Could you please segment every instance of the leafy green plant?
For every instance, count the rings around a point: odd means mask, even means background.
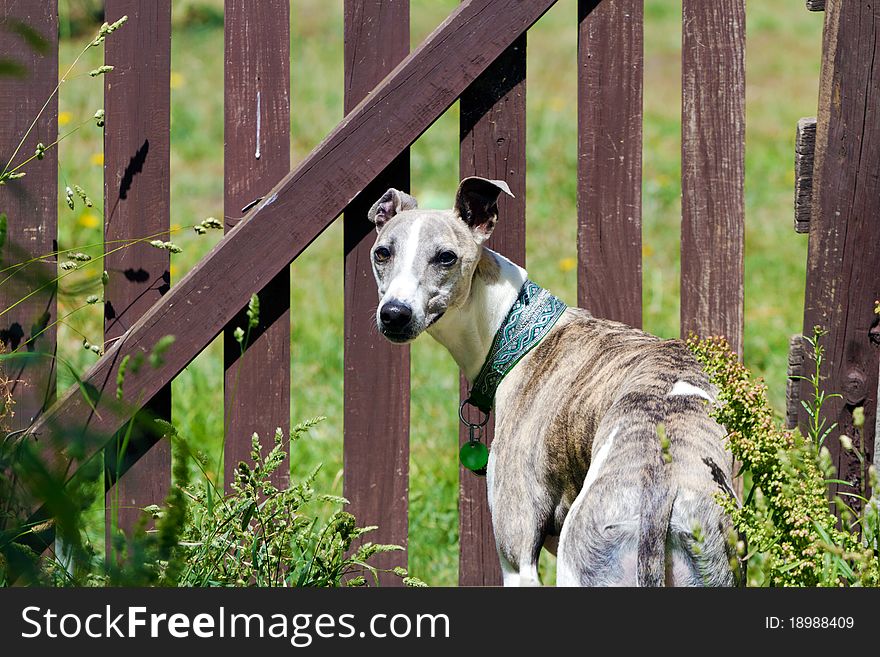
[[[147,507],[139,527],[127,537],[120,532],[113,532],[113,557],[107,561],[82,534],[81,514],[103,487],[100,467],[86,468],[87,475],[66,484],[63,478],[49,478],[42,489],[47,497],[64,498],[69,503],[55,520],[38,525],[26,522],[26,507],[8,508],[0,534],[0,585],[31,583],[59,586],[276,586],[315,587],[359,586],[378,581],[379,569],[369,562],[377,554],[403,549],[398,546],[359,541],[376,527],[358,527],[354,516],[340,509],[321,521],[318,506],[322,504],[347,505],[344,498],[318,494],[313,487],[317,469],[289,489],[278,489],[271,481],[272,474],[286,463],[287,443],[278,429],[272,449],[264,456],[257,434],[252,440],[251,464],[239,463],[230,494],[221,494],[204,471],[202,459],[195,457],[172,424],[160,421],[164,434],[174,447],[174,484],[164,505]],[[33,445],[23,441],[16,449],[0,448],[0,468],[13,470],[30,479],[44,471],[41,462],[30,454]],[[64,553],[42,557],[27,545],[28,535],[35,536],[51,526],[57,531]],[[290,433],[290,441],[297,441],[323,417],[298,424]],[[408,586],[425,586],[401,567],[390,570]],[[205,476],[191,483],[190,466],[193,461]]]
[[[723,338],[689,339],[688,346],[703,365],[720,394],[712,416],[727,429],[728,447],[751,476],[751,487],[742,506],[729,496],[718,496],[718,502],[730,515],[737,529],[745,539],[749,552],[740,557],[750,568],[750,583],[772,586],[807,586],[880,585],[880,557],[877,553],[879,533],[876,506],[867,503],[859,517],[838,496],[833,500],[837,508],[850,514],[842,513],[843,523],[839,522],[829,505],[829,484],[838,483],[828,449],[823,443],[833,429],[822,417],[822,405],[831,397],[821,391],[819,370],[823,356],[820,339],[823,334],[818,329],[808,341],[817,370],[808,380],[813,384],[813,398],[803,404],[810,418],[807,435],[779,427],[767,402],[766,387],[761,380],[754,381],[748,369],[740,363]]]
[[[207,477],[199,484],[185,489],[190,501],[190,518],[184,530],[182,540],[186,566],[180,577],[180,584],[190,586],[317,586],[364,585],[368,576],[377,581],[378,569],[369,563],[375,554],[403,549],[398,546],[364,542],[352,549],[356,541],[376,527],[358,527],[354,515],[338,509],[323,523],[319,521],[315,507],[316,503],[348,504],[344,498],[316,493],[313,486],[317,468],[300,482],[285,489],[279,489],[271,482],[271,475],[286,462],[286,443],[279,428],[274,435],[274,447],[264,456],[257,434],[252,437],[252,464],[238,463],[231,494],[222,497]],[[323,418],[315,418],[295,426],[291,432],[291,441],[296,441]],[[395,571],[409,585],[421,584],[400,568]]]
[[[63,434],[47,436],[41,447],[20,432],[7,432],[4,418],[4,436],[0,441],[0,586],[35,584],[44,585],[75,582],[94,570],[95,553],[83,530],[85,512],[103,491],[103,470],[98,459],[85,460],[72,480],[63,466],[45,461],[40,450],[66,448],[75,454],[80,452],[82,437]],[[54,545],[63,544],[63,554],[54,555]],[[39,507],[45,512],[41,518],[30,516]],[[46,545],[48,538],[53,532],[59,542]],[[49,556],[44,559],[41,555],[47,548]],[[64,562],[65,568],[59,570],[56,565]]]

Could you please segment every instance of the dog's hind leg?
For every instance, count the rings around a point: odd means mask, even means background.
[[[632,586],[635,582],[636,562],[633,535],[638,526],[636,521],[638,506],[637,502],[614,488],[614,475],[606,476],[607,463],[615,454],[617,438],[620,426],[613,418],[597,430],[597,448],[581,490],[569,510],[562,527],[557,554],[557,586]]]

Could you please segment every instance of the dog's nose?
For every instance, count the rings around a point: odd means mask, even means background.
[[[379,313],[381,322],[384,328],[394,331],[398,331],[402,329],[409,323],[412,318],[412,309],[407,305],[398,301],[389,301],[382,306]]]

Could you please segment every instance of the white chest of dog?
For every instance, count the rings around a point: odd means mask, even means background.
[[[503,377],[494,393],[496,432],[487,469],[488,498],[505,585],[538,585],[537,562],[545,540],[559,537],[557,577],[558,585],[734,585],[737,571],[731,523],[715,500],[716,493],[732,494],[730,458],[723,445],[724,430],[708,416],[714,392],[703,370],[679,340],[663,340],[619,323],[594,318],[585,310],[569,307]],[[369,211],[379,233],[371,254],[380,299],[376,316],[378,328],[387,339],[399,343],[409,342],[425,331],[446,347],[472,384],[481,372],[498,334],[527,283],[527,271],[483,246],[496,225],[498,195],[511,192],[504,182],[471,177],[462,181],[451,210],[421,210],[413,197],[390,188]]]

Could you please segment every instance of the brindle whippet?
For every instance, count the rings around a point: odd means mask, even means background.
[[[705,373],[681,341],[661,339],[620,323],[596,318],[585,309],[567,308],[538,345],[529,351],[502,380],[495,395],[496,431],[487,469],[488,498],[505,585],[539,585],[537,565],[541,547],[558,537],[557,585],[733,585],[736,580],[730,521],[714,498],[719,491],[732,495],[730,456],[723,445],[724,431],[708,414],[715,392]],[[498,195],[511,192],[504,182],[470,177],[461,182],[452,210],[422,210],[410,195],[390,188],[368,212],[379,233],[371,254],[380,300],[375,318],[380,332],[392,342],[407,343],[426,331],[447,348],[471,383],[481,370],[496,334],[527,280],[527,271],[482,245],[496,227]]]

